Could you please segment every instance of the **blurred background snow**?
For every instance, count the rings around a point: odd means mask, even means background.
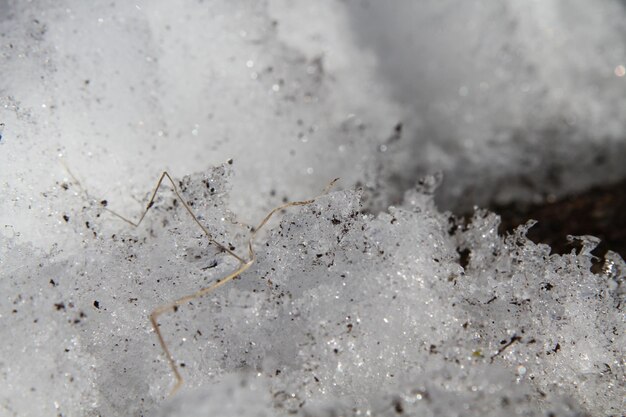
[[[0,351],[0,409],[3,415],[205,415],[209,412],[237,415],[300,413],[318,415],[385,413],[500,415],[502,410],[521,415],[609,415],[624,411],[623,260],[610,253],[603,276],[591,274],[588,252],[559,257],[519,236],[519,243],[496,235],[497,221],[485,214],[470,225],[455,225],[438,209],[463,212],[476,205],[545,201],[626,177],[626,4],[619,0],[495,2],[432,0],[387,4],[357,0],[302,2],[285,1],[108,2],[0,0],[0,177]],[[208,179],[216,190],[196,203],[210,229],[240,248],[242,231],[225,225],[223,218],[252,223],[281,201],[315,196],[331,178],[341,177],[345,193],[332,194],[325,208],[296,210],[290,219],[294,236],[273,228],[258,268],[197,310],[179,316],[166,332],[186,361],[190,390],[160,408],[172,381],[145,316],[156,306],[220,276],[233,265],[206,247],[193,227],[163,196],[147,226],[135,232],[103,212],[96,201],[106,199],[111,209],[136,216],[163,169],[180,178],[193,172],[190,196]],[[423,175],[443,172],[434,207],[427,185],[411,192]],[[64,166],[68,167],[94,198],[86,197]],[[370,321],[360,329],[345,316]],[[242,408],[220,408],[226,397]],[[309,319],[289,324],[295,313]],[[468,262],[458,252],[472,253]]]
[[[439,198],[444,207],[457,208],[492,202],[537,201],[581,190],[592,185],[623,178],[626,173],[624,131],[626,120],[625,42],[626,24],[624,2],[608,1],[599,6],[584,1],[466,2],[433,0],[395,4],[393,8],[381,2],[348,1],[352,24],[359,45],[376,51],[377,70],[391,90],[393,100],[406,109],[409,128],[406,138],[387,148],[392,151],[391,162],[401,153],[406,160],[402,165],[385,169],[387,177],[400,196],[414,181],[416,174],[437,169],[447,173]]]

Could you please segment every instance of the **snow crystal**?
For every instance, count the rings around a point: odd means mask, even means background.
[[[612,254],[608,260],[609,276],[590,273],[592,240],[584,238],[579,253],[550,255],[548,247],[527,241],[524,227],[504,238],[496,233],[498,217],[479,210],[469,225],[459,224],[435,208],[432,195],[414,190],[406,204],[375,216],[363,214],[360,192],[338,191],[318,198],[312,205],[289,209],[256,244],[258,262],[226,287],[160,317],[161,329],[186,380],[182,391],[163,406],[158,415],[191,415],[218,410],[235,415],[285,415],[294,412],[306,415],[393,415],[401,412],[410,415],[500,415],[505,412],[515,415],[604,415],[620,413],[624,396],[623,337],[623,261]],[[33,412],[32,397],[40,398],[38,412],[52,413],[51,399],[58,401],[59,413],[74,414],[80,410],[107,415],[135,415],[158,410],[173,384],[171,373],[146,317],[151,310],[176,298],[194,292],[235,269],[237,262],[211,245],[172,196],[163,191],[142,226],[135,230],[114,219],[97,200],[70,213],[65,232],[82,239],[81,251],[37,253],[28,248],[8,246],[24,255],[5,258],[9,279],[2,281],[3,307],[15,325],[4,329],[3,357],[13,357],[3,370],[7,388],[2,401],[6,410]],[[229,164],[181,180],[181,192],[217,240],[242,252],[248,232],[225,207]],[[469,251],[467,265],[461,266],[459,252]]]

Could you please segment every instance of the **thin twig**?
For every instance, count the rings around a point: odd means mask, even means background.
[[[181,195],[174,181],[167,171],[164,171],[159,178],[144,211],[136,222],[129,219],[110,209],[102,207],[108,212],[132,226],[137,227],[141,224],[152,206],[164,179],[168,179],[176,196],[194,221],[207,237],[209,241],[234,258],[239,262],[238,267],[233,271],[212,284],[193,293],[179,298],[174,301],[156,308],[149,316],[150,321],[175,378],[176,382],[170,394],[175,394],[184,383],[175,360],[159,327],[158,320],[160,316],[169,311],[175,311],[178,307],[213,291],[224,285],[248,270],[256,260],[256,254],[253,247],[254,241],[260,231],[272,217],[276,213],[290,207],[307,205],[312,203],[318,198],[328,193],[340,178],[333,179],[325,188],[321,194],[312,199],[285,203],[271,210],[251,233],[248,242],[248,256],[246,260],[227,247],[214,240],[208,230],[198,219]],[[89,195],[82,187],[65,163],[61,161],[65,168],[88,199]]]

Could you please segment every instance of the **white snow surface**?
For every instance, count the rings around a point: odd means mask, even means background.
[[[235,416],[450,415],[590,416],[622,415],[626,409],[624,283],[626,264],[616,253],[607,253],[602,273],[590,273],[595,237],[580,237],[578,249],[561,256],[526,239],[524,227],[509,236],[497,235],[498,216],[476,208],[473,220],[465,225],[443,210],[490,202],[534,201],[625,176],[626,13],[624,2],[544,1],[518,2],[401,1],[392,6],[354,0],[303,2],[286,1],[108,2],[0,0],[0,416]],[[118,220],[102,206],[137,219],[160,172],[170,170],[192,208],[217,241],[243,255],[250,227],[283,201],[314,197],[334,177],[341,177],[340,187],[310,204],[280,212],[255,242],[258,261],[235,281],[160,318],[161,329],[184,376],[183,390],[169,398],[174,380],[147,316],[157,307],[201,288],[230,273],[238,263],[210,243],[165,186],[139,229]]]
[[[8,240],[10,255],[2,254],[8,278],[3,280],[3,319],[12,323],[3,327],[3,408],[16,415],[142,415],[154,412],[158,415],[381,415],[616,415],[623,409],[624,388],[624,261],[611,253],[603,275],[590,273],[592,239],[585,240],[579,253],[549,256],[549,247],[527,241],[524,228],[509,237],[497,236],[498,217],[479,210],[470,224],[453,227],[448,216],[436,210],[431,195],[418,190],[407,193],[405,205],[375,216],[362,214],[360,191],[336,191],[307,206],[289,209],[257,244],[258,260],[251,269],[223,288],[160,318],[161,328],[185,377],[185,388],[162,405],[174,382],[146,316],[153,309],[221,278],[238,265],[233,258],[211,247],[187,214],[166,192],[158,199],[145,224],[132,231],[110,217],[96,201],[70,211],[65,233],[78,243],[71,253],[59,244],[46,252]],[[219,242],[242,251],[248,233],[224,207],[230,165],[182,179],[183,194]],[[457,250],[470,250],[469,263],[462,268]],[[59,190],[56,198],[70,197],[77,184],[68,184],[68,190]]]

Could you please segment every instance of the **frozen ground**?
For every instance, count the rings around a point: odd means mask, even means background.
[[[0,227],[0,416],[220,415],[535,415],[539,416],[620,415],[626,410],[624,360],[624,261],[609,251],[603,273],[590,273],[592,237],[582,238],[577,250],[562,257],[525,239],[523,229],[510,236],[497,236],[497,216],[478,210],[470,224],[460,223],[443,209],[462,209],[487,202],[533,201],[625,177],[626,9],[623,2],[546,1],[499,4],[445,1],[399,2],[392,8],[361,2],[243,2],[145,3],[17,1],[0,0]],[[211,295],[161,317],[162,330],[185,377],[185,386],[174,398],[166,397],[174,381],[146,315],[154,308],[220,278],[237,264],[211,246],[168,191],[163,191],[143,226],[134,230],[105,211],[100,201],[106,198],[108,208],[137,217],[160,172],[166,169],[182,182],[185,197],[217,240],[243,254],[248,230],[236,222],[255,224],[267,210],[283,201],[315,196],[331,178],[342,177],[341,189],[281,215],[257,241],[258,262],[238,279]]]

